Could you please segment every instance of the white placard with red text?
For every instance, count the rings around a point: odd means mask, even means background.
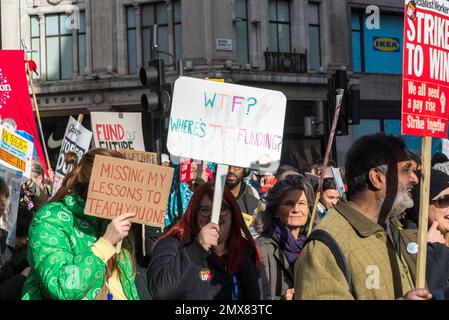
[[[404,29],[403,91],[402,96],[402,134],[406,135],[423,136],[439,138],[447,138],[449,107],[447,100],[449,96],[449,0],[429,1],[411,1],[405,0]]]
[[[143,151],[145,150],[142,128],[142,117],[141,113],[130,113],[108,112],[91,112],[92,130],[94,138],[95,147],[106,148],[115,150],[124,149],[133,149]]]

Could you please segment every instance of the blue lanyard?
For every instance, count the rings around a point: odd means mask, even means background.
[[[232,297],[232,300],[238,300],[238,283],[237,276],[238,275],[234,274],[232,279],[233,279]]]

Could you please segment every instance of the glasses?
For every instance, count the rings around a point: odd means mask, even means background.
[[[198,214],[205,218],[209,218],[211,216],[212,212],[212,208],[211,208],[207,206],[202,206],[198,207]],[[231,211],[232,210],[228,207],[222,207],[220,211],[220,216],[227,216]]]
[[[445,208],[449,207],[449,195],[444,195],[434,200],[432,200],[428,203],[435,205],[435,207],[440,208]]]

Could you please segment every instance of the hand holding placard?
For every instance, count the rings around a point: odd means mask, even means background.
[[[125,213],[113,219],[109,224],[103,237],[107,241],[112,245],[115,245],[122,240],[127,236],[130,230],[131,226],[130,218],[133,218],[137,215],[134,213]]]

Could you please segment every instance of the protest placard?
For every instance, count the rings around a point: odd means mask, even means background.
[[[34,146],[33,143],[14,133],[1,126],[0,127],[0,166],[6,167],[14,172],[20,172],[24,179],[30,178],[31,172],[31,162],[33,155],[33,150]]]
[[[106,148],[115,150],[124,149],[131,149],[145,151],[144,140],[143,138],[141,113],[129,113],[107,112],[91,112],[92,129],[94,138],[95,147]]]
[[[14,247],[15,243],[16,228],[19,203],[21,187],[23,176],[17,171],[11,170],[8,168],[0,166],[0,176],[6,183],[9,187],[10,193],[8,201],[8,205],[5,210],[4,214],[0,223],[0,227],[8,231],[8,235],[6,241],[7,245]]]
[[[402,134],[407,135],[447,138],[449,109],[446,105],[449,94],[449,35],[447,31],[449,27],[449,1],[441,0],[437,6],[431,5],[434,1],[411,1],[405,0],[404,26],[403,80],[402,97]]]
[[[157,153],[141,151],[128,149],[120,149],[119,152],[121,153],[129,160],[152,164],[157,164]]]
[[[85,214],[107,219],[112,219],[121,214],[132,212],[137,216],[129,221],[133,222],[162,228],[164,225],[164,220],[168,198],[173,177],[174,169],[172,168],[115,158],[96,155],[94,162],[90,181],[85,209]]]
[[[338,189],[340,198],[343,198],[345,193],[345,189],[341,174],[340,170],[339,168],[331,167],[332,172],[337,188]]]
[[[271,164],[270,170],[275,171],[279,164],[281,154],[286,103],[286,96],[281,92],[226,83],[222,83],[185,77],[181,77],[175,82],[175,86],[167,139],[167,147],[172,155],[222,164],[251,168],[258,170],[264,165]]]
[[[66,154],[70,151],[75,152],[77,156],[79,162],[84,154],[89,148],[92,137],[92,132],[83,127],[81,123],[77,122],[73,117],[70,117],[69,120],[62,143],[56,166],[53,187],[53,195],[58,191],[63,181],[66,176],[72,169],[72,165],[66,165],[65,160]]]
[[[416,288],[425,288],[426,282],[426,264],[430,182],[431,154],[432,137],[439,138],[447,138],[448,127],[447,129],[449,111],[446,105],[449,89],[449,32],[449,0],[433,1],[410,1],[406,0],[404,14],[404,43],[403,66],[402,113],[402,134],[407,135],[423,136],[423,140],[421,153],[422,157],[420,192],[418,248],[416,279]]]

